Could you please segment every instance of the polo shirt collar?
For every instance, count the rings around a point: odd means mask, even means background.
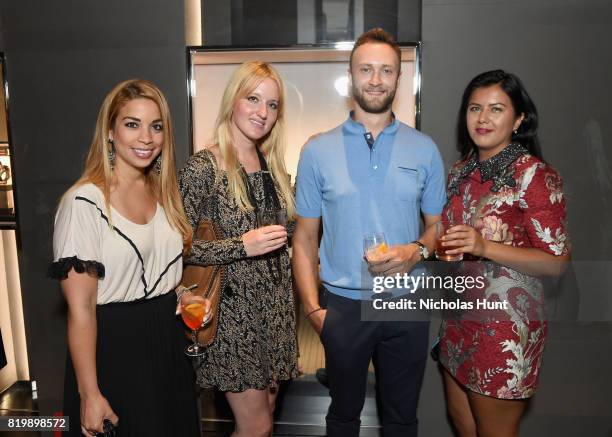
[[[348,118],[345,122],[343,128],[347,131],[351,133],[364,135],[366,132],[366,128],[362,123],[355,121],[353,117],[355,111],[351,111]],[[398,119],[396,118],[394,113],[392,113],[392,119],[391,123],[384,128],[382,132],[384,134],[392,134],[396,132],[399,127],[400,123]]]

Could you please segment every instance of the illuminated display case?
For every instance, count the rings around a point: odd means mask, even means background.
[[[0,349],[0,392],[9,387],[17,381],[26,381],[30,379],[27,352],[20,279],[19,275],[16,212],[14,200],[14,183],[10,136],[8,103],[9,97],[4,55],[0,52],[0,82],[1,86],[0,95],[0,330],[1,334]]]
[[[0,94],[0,229],[14,229],[16,225],[15,210],[13,191],[13,179],[11,157],[11,150],[9,137],[8,122],[7,87],[5,72],[5,64],[3,56],[0,54],[0,83],[1,87]]]
[[[285,157],[287,169],[295,182],[300,151],[303,145],[312,135],[329,130],[344,122],[353,106],[348,87],[348,62],[353,43],[340,42],[336,43],[282,47],[242,48],[230,47],[188,47],[188,81],[190,106],[192,154],[211,143],[222,94],[233,71],[243,62],[251,60],[265,61],[273,64],[283,78],[286,97],[285,113],[287,149]],[[420,43],[406,43],[401,45],[401,76],[393,106],[395,116],[408,125],[419,128],[420,122]],[[316,333],[298,309],[297,334],[300,351],[299,361],[303,376],[294,387],[309,387],[317,369],[324,366],[324,351]],[[221,430],[221,424],[232,419],[230,408],[217,398],[214,392],[205,390],[202,395],[203,404],[202,419],[208,429]],[[275,427],[278,432],[288,435],[306,435],[304,426],[313,429],[310,420],[312,416],[286,410],[277,417]],[[324,435],[324,429],[315,424],[317,435]],[[289,389],[288,393],[303,393],[300,388]],[[316,403],[319,396],[311,396],[312,401]],[[324,417],[325,405],[321,410]]]

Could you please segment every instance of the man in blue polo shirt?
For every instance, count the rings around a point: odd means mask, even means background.
[[[408,272],[433,249],[435,239],[432,224],[438,221],[445,201],[443,164],[436,146],[430,138],[395,119],[391,109],[400,74],[400,51],[392,36],[380,28],[365,32],[357,41],[351,54],[349,73],[355,106],[346,122],[334,129],[311,139],[303,148],[298,166],[297,185],[297,205],[298,219],[293,241],[293,269],[303,308],[308,319],[321,338],[325,351],[331,401],[327,417],[327,436],[359,436],[360,414],[364,403],[369,360],[374,359],[384,436],[417,436],[416,410],[427,354],[428,322],[361,321],[361,301],[372,298],[372,290],[362,278],[364,234],[384,231],[389,249],[367,265],[373,274],[391,275]],[[318,294],[319,260],[321,280],[325,288],[327,307],[322,309]],[[427,229],[419,239],[419,217],[421,213]],[[321,221],[323,232],[319,253],[318,240]]]

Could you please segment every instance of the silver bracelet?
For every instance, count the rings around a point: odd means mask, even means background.
[[[178,285],[175,290],[177,298],[177,304],[179,303],[181,298],[185,293],[190,292],[197,287],[198,284],[192,284],[191,286],[187,287],[186,287],[182,285]]]

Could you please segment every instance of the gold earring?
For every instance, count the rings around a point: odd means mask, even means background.
[[[115,150],[114,143],[112,138],[109,138],[108,142],[110,145],[107,152],[108,154],[108,158],[111,169],[111,170],[114,169],[115,159]]]

